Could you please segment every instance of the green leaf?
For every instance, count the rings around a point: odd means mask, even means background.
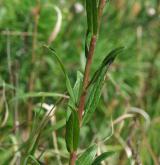
[[[79,101],[81,94],[82,88],[83,78],[83,74],[79,71],[77,71],[77,77],[74,87],[74,89],[73,89],[76,102],[77,105],[79,102]]]
[[[83,155],[79,155],[81,156],[77,159],[76,164],[77,165],[91,165],[95,157],[97,149],[96,145],[94,145],[90,147],[83,153],[81,154]]]
[[[64,67],[62,62],[58,56],[57,55],[54,49],[48,47],[48,46],[44,46],[47,47],[50,51],[51,49],[51,51],[54,55],[60,66],[65,76],[66,84],[67,89],[70,96],[73,102],[74,104],[75,102],[75,98],[72,86],[71,85],[69,78]]]
[[[98,69],[93,76],[93,77],[90,82],[88,88],[89,86],[89,96],[85,106],[85,112],[83,118],[83,125],[87,123],[91,118],[99,102],[99,101],[101,94],[101,90],[103,86],[105,79],[106,72],[107,72],[109,67],[112,63],[116,57],[116,56],[122,52],[123,48],[121,47],[119,48],[117,48],[110,52],[103,61],[99,68]]]
[[[66,144],[68,152],[70,152],[70,153],[76,150],[78,146],[79,140],[79,131],[80,133],[79,122],[78,115],[77,111],[73,110],[72,110],[71,114],[66,124],[66,135],[65,140],[66,138]]]
[[[77,78],[75,83],[74,86],[73,90],[75,98],[76,106],[78,106],[79,101],[82,89],[83,78],[83,74],[79,71],[77,71]],[[67,115],[66,114],[67,121],[69,117],[73,108],[74,109],[76,109],[76,108],[71,99],[69,99],[67,113],[66,111]],[[71,106],[72,108],[72,109],[70,108]]]
[[[93,16],[92,11],[93,13],[92,8],[92,0],[86,0],[86,7],[87,17],[88,31],[92,33],[93,27]]]
[[[108,69],[111,64],[112,64],[116,57],[118,55],[123,52],[124,47],[120,47],[118,48],[117,48],[113,50],[106,56],[98,70],[97,70],[93,76],[93,77],[90,82],[89,84],[91,84],[95,82],[95,81],[99,76],[101,72],[104,67],[108,67],[105,69]]]
[[[92,33],[96,35],[97,34],[98,24],[98,6],[97,4],[98,0],[86,0],[86,4],[87,20],[88,29],[87,31]]]
[[[97,33],[98,27],[98,13],[97,0],[92,0],[92,4],[93,8],[92,6],[93,18],[93,32],[96,36]]]
[[[105,152],[103,153],[96,158],[92,164],[93,165],[100,165],[101,162],[109,157],[115,153],[116,152]]]
[[[28,139],[31,141],[29,141],[30,145],[28,152],[28,154],[33,155],[34,155],[35,152],[38,146],[38,145],[40,138],[41,132],[40,132],[32,138]]]

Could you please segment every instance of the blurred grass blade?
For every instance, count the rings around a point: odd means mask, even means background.
[[[97,150],[97,149],[96,145],[94,145],[90,147],[83,153],[81,154],[83,155],[79,155],[81,156],[77,159],[76,164],[77,165],[91,165],[95,157]]]
[[[66,144],[68,152],[70,152],[70,153],[76,150],[78,146],[79,140],[79,130],[80,132],[79,123],[77,111],[73,110],[72,110],[71,114],[66,124],[66,135],[65,140],[66,138]]]
[[[28,161],[31,160],[32,161],[32,164],[36,165],[40,165],[40,163],[33,157],[35,156],[29,155],[28,155],[25,160],[23,165],[27,165],[31,164],[31,162]]]
[[[35,152],[37,147],[38,147],[39,140],[40,138],[41,132],[39,133],[32,138],[30,138],[30,142],[29,140],[31,146],[30,147],[28,151],[28,152],[30,155],[34,155]]]
[[[58,130],[62,128],[66,125],[66,119],[61,119],[63,120],[57,121],[56,122],[52,127],[48,127],[50,128],[44,130],[43,135],[44,135],[48,136],[46,135],[50,134],[50,132],[52,132]]]
[[[43,97],[56,97],[69,98],[67,95],[59,93],[47,92],[31,92],[29,93],[19,94],[17,97],[13,98],[13,102],[15,99],[25,99],[30,98],[41,97],[45,98]]]
[[[92,164],[93,165],[100,165],[102,161],[103,161],[114,154],[116,152],[105,152],[103,153],[96,158]]]
[[[131,165],[132,159],[132,151],[130,147],[128,146],[126,142],[119,134],[115,133],[115,136],[125,151],[126,153],[126,155]]]
[[[107,72],[109,67],[116,57],[116,56],[122,52],[123,48],[124,47],[119,47],[121,48],[117,48],[110,52],[103,61],[101,65],[95,73],[89,84],[90,89],[89,90],[89,96],[85,107],[85,111],[83,119],[83,124],[85,124],[89,121],[93,114],[98,104],[101,94],[101,90],[103,86],[105,79],[106,72]]]
[[[111,117],[111,132],[109,136],[108,134],[108,136],[104,138],[105,139],[101,141],[104,143],[110,139],[114,134],[114,127],[113,122]]]
[[[146,131],[149,127],[151,123],[151,120],[149,114],[147,113],[142,109],[135,107],[131,107],[129,111],[129,113],[136,113],[142,116],[144,117],[142,118],[144,118],[146,122],[145,123],[145,129]]]
[[[44,47],[47,47],[50,51],[51,49],[51,51],[54,55],[60,66],[65,76],[66,82],[66,86],[69,94],[73,102],[75,103],[75,98],[72,86],[71,85],[69,78],[64,67],[62,62],[58,56],[57,55],[54,49],[51,48],[47,46]]]

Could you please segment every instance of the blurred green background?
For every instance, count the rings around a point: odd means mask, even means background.
[[[83,72],[85,63],[84,47],[86,27],[86,19],[84,1],[68,0],[0,0],[0,165],[17,164],[21,165],[21,161],[26,158],[32,144],[36,143],[33,137],[40,122],[47,112],[47,110],[66,92],[65,79],[53,55],[43,45],[49,45],[54,49],[62,60],[72,82],[75,83],[77,70]],[[117,47],[124,46],[126,50],[116,60],[109,71],[106,82],[102,91],[102,96],[98,107],[94,116],[89,124],[82,128],[79,153],[93,141],[97,143],[99,147],[99,153],[107,151],[115,151],[115,154],[108,159],[102,164],[115,165],[126,165],[130,164],[130,151],[132,154],[132,159],[137,163],[147,165],[156,165],[160,164],[160,144],[159,140],[160,134],[160,29],[160,0],[110,0],[106,5],[102,22],[98,41],[92,67],[92,75],[108,52]],[[66,98],[57,108],[54,117],[52,116],[41,131],[41,135],[35,149],[34,158],[44,164],[67,164],[68,160],[68,154],[66,149],[64,136],[65,134],[65,112],[67,105]],[[112,133],[111,126],[114,125],[114,133],[107,141],[101,142]],[[43,103],[43,110],[40,109],[40,103]],[[132,112],[132,115],[128,116],[128,112]],[[35,164],[31,160],[29,164]]]

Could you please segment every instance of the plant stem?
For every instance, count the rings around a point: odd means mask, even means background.
[[[81,127],[83,115],[84,110],[85,106],[85,102],[87,94],[87,88],[89,83],[89,79],[91,67],[92,62],[95,49],[97,40],[97,34],[93,34],[90,41],[89,51],[87,57],[87,59],[85,67],[83,82],[82,94],[81,95],[79,104],[78,108],[78,112],[80,127]],[[100,0],[99,4],[98,19],[98,31],[99,33],[100,23],[104,7],[106,3],[106,0]],[[70,154],[70,160],[69,165],[75,165],[76,159],[76,151],[75,151],[71,153]]]
[[[70,158],[69,165],[75,165],[77,155],[76,157],[76,151],[75,151],[71,153],[70,154]]]
[[[82,95],[81,95],[78,109],[79,119],[80,126],[81,126],[82,120],[82,116],[84,111],[85,101],[87,93],[87,88],[89,81],[90,70],[91,66],[94,53],[94,52],[96,45],[97,38],[97,34],[93,34],[90,42],[89,52],[88,52],[86,65],[85,68],[83,83],[83,88]],[[100,23],[104,7],[106,3],[106,0],[100,0],[99,4],[98,15],[98,30],[99,32],[100,24]]]
[[[85,68],[83,83],[83,90],[82,94],[80,98],[79,109],[78,107],[79,119],[80,124],[81,126],[83,112],[84,110],[86,96],[87,92],[86,87],[87,89],[89,79],[90,71],[91,66],[94,52],[96,44],[97,37],[95,36],[97,35],[93,35],[90,42],[89,52],[87,58],[87,62]]]
[[[98,11],[99,9],[98,14],[98,19],[99,23],[98,21],[99,25],[98,26],[100,27],[101,18],[103,13],[103,10],[105,6],[106,2],[106,0],[100,0],[99,5],[99,7]]]

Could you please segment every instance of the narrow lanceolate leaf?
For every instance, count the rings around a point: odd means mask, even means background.
[[[110,65],[113,62],[117,55],[121,53],[123,49],[122,47],[115,49],[109,53],[103,61],[99,68],[95,73],[93,76],[93,77],[90,82],[88,88],[89,86],[89,94],[88,99],[85,106],[85,112],[83,118],[83,124],[86,124],[91,118],[98,104],[101,94],[101,90],[103,86],[105,80],[105,76],[108,69]]]
[[[76,102],[77,106],[78,105],[81,93],[82,89],[83,78],[83,74],[79,71],[77,71],[77,78],[73,89]]]
[[[89,95],[86,106],[85,107],[85,111],[83,119],[83,124],[84,124],[88,123],[94,112],[98,104],[100,98],[101,92],[102,87],[103,85],[105,74],[105,70],[102,70],[101,74],[96,81],[96,83],[92,86],[91,86],[89,91]]]
[[[72,86],[71,85],[69,78],[64,67],[62,62],[59,57],[58,57],[56,53],[53,49],[46,46],[49,50],[51,50],[59,64],[65,76],[66,86],[71,99],[73,102],[74,104],[75,102],[75,98]]]
[[[76,164],[77,165],[91,165],[95,157],[97,149],[96,145],[94,145],[90,147],[83,153],[81,154],[83,155],[79,155],[81,156],[77,159]]]
[[[88,31],[91,32],[92,32],[93,28],[93,17],[92,4],[92,0],[86,0],[86,7],[87,17],[87,21]]]
[[[66,124],[66,144],[68,152],[70,152],[70,153],[76,150],[78,146],[79,140],[79,123],[77,111],[73,110],[72,110],[71,114]]]
[[[99,76],[103,68],[106,66],[107,68],[108,69],[111,64],[112,64],[116,57],[118,55],[123,52],[124,47],[120,47],[118,48],[117,48],[113,50],[106,56],[98,70],[96,71],[91,80],[89,84],[90,84],[94,83]]]
[[[76,109],[76,106],[78,106],[79,101],[82,89],[83,78],[83,74],[79,71],[77,71],[77,78],[75,83],[74,86],[73,90],[75,98],[75,103],[77,104],[73,104],[72,100],[70,99],[69,98],[67,113],[66,111],[67,115],[66,113],[67,121],[70,115],[73,108],[74,109]],[[71,108],[69,107],[72,107],[72,109]]]
[[[98,13],[97,0],[92,0],[92,4],[93,8],[92,6],[93,18],[93,32],[96,36],[97,33],[98,27]]]
[[[98,24],[98,6],[97,4],[98,0],[86,0],[86,5],[87,19],[88,31],[96,35],[97,34]]]
[[[105,152],[103,153],[96,158],[92,164],[93,165],[100,165],[100,163],[106,159],[114,154],[116,152]]]

